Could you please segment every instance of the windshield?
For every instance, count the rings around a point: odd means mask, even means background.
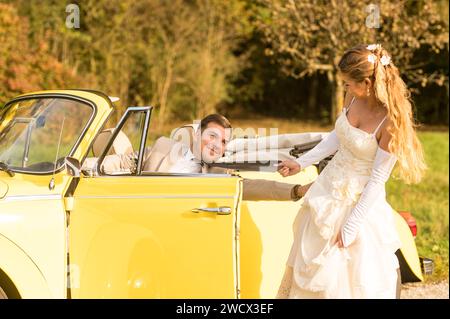
[[[7,166],[9,170],[14,171],[45,173],[50,173],[59,168],[63,165],[65,157],[70,155],[78,139],[82,133],[93,113],[93,108],[89,105],[81,102],[63,98],[39,98],[19,101],[11,105],[0,114],[0,163]]]

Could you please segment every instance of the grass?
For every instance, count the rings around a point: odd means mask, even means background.
[[[416,219],[418,230],[416,241],[416,245],[420,256],[427,257],[434,260],[435,267],[433,275],[425,279],[428,281],[438,281],[448,278],[449,266],[449,145],[449,132],[427,131],[424,132],[419,132],[419,138],[424,148],[426,161],[429,168],[424,178],[420,184],[412,185],[407,185],[400,181],[391,178],[386,187],[388,201],[395,209],[399,210],[410,211]]]

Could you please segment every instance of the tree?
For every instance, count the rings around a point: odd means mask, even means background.
[[[195,41],[189,63],[193,64],[187,75],[186,81],[189,85],[196,99],[196,118],[201,118],[208,114],[216,112],[218,105],[229,98],[230,81],[238,72],[247,59],[247,55],[235,55],[233,52],[241,41],[245,40],[252,29],[250,25],[248,13],[245,9],[245,2],[241,1],[201,0],[197,0],[197,10],[200,17]]]
[[[326,73],[333,88],[330,121],[334,122],[343,102],[343,85],[337,74],[337,66],[340,58],[345,50],[362,43],[381,43],[391,54],[394,62],[409,81],[421,81],[426,84],[432,82],[444,84],[448,82],[448,76],[441,73],[428,74],[423,70],[429,61],[422,61],[417,65],[414,60],[414,54],[420,47],[433,52],[448,48],[448,23],[439,14],[439,9],[435,2],[421,1],[396,1],[380,0],[377,6],[363,4],[357,0],[328,1],[320,0],[260,0],[261,6],[258,23],[268,45],[267,54],[280,62],[285,73],[298,79],[316,73]]]
[[[76,82],[76,76],[71,68],[64,65],[52,56],[48,43],[49,34],[43,33],[42,38],[34,45],[30,44],[28,37],[29,31],[29,25],[27,19],[20,17],[16,8],[9,4],[0,4],[0,41],[2,44],[0,47],[0,84],[3,94],[0,98],[2,103],[19,94],[44,89],[58,89]]]
[[[229,1],[225,2],[217,0],[198,0],[188,1],[176,0],[168,2],[163,0],[140,1],[134,6],[134,11],[139,17],[139,22],[136,29],[142,37],[141,42],[141,49],[149,64],[148,71],[153,93],[151,104],[156,105],[158,109],[159,122],[164,123],[174,114],[183,112],[199,118],[209,113],[215,112],[218,104],[227,98],[228,77],[236,73],[243,58],[234,56],[233,50],[242,37],[248,24],[243,13],[244,2],[240,0]]]
[[[159,123],[162,124],[170,117],[173,108],[169,100],[172,88],[176,79],[183,76],[178,66],[185,55],[189,53],[192,39],[195,33],[198,22],[198,18],[190,3],[185,3],[181,0],[176,0],[169,2],[162,0],[154,0],[150,1],[141,1],[134,8],[135,12],[143,12],[139,17],[140,23],[138,29],[142,37],[143,49],[146,58],[149,62],[149,68],[147,71],[151,80],[153,89],[153,95],[150,103],[158,108]]]

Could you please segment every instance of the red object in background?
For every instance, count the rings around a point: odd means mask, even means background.
[[[411,231],[414,238],[416,237],[417,233],[417,227],[415,218],[414,218],[410,212],[404,211],[398,211],[399,214],[404,218],[408,225]]]

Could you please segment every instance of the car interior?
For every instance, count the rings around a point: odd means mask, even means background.
[[[256,171],[276,171],[276,164],[282,160],[295,158],[303,153],[308,151],[318,144],[325,135],[322,133],[300,133],[296,134],[283,134],[276,136],[234,138],[229,144],[223,157],[216,162],[210,165],[219,169],[226,169]],[[92,146],[92,157],[87,157],[83,164],[83,170],[93,168],[96,162],[112,137],[115,128],[110,128],[102,131],[97,137]],[[170,140],[183,143],[188,146],[193,152],[194,142],[194,135],[199,124],[186,124],[173,130],[170,135]],[[126,134],[121,130],[115,138],[111,146],[106,155],[130,155],[135,153],[132,144]],[[156,172],[158,164],[156,159],[158,155],[153,154],[151,147],[147,146],[144,156],[143,163],[143,172]],[[271,148],[269,139],[277,138],[275,145],[279,148]],[[119,172],[106,172],[109,174],[129,173],[129,171],[121,171]],[[156,141],[164,144],[164,140]]]

